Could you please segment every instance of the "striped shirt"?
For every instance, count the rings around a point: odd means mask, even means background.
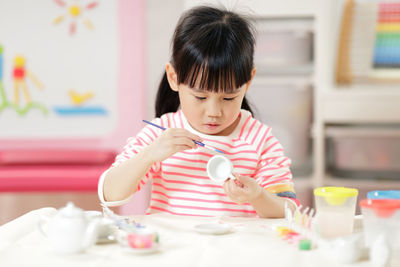
[[[234,203],[226,194],[222,186],[215,183],[207,176],[206,167],[208,160],[214,155],[218,153],[198,145],[197,149],[184,150],[173,155],[164,161],[155,163],[141,180],[137,189],[138,190],[151,179],[152,187],[150,204],[147,213],[165,212],[178,215],[217,216],[256,216],[256,211],[249,203],[241,204]],[[174,113],[168,113],[151,121],[166,128],[184,128],[200,136],[206,144],[225,152],[225,156],[232,161],[234,168],[234,173],[254,178],[260,186],[277,195],[291,199],[298,203],[294,192],[290,168],[290,159],[285,156],[281,145],[271,132],[271,128],[252,117],[251,113],[245,110],[241,110],[240,121],[234,131],[228,136],[205,135],[193,129],[187,121],[182,111],[180,110]],[[163,131],[151,125],[146,125],[135,137],[129,138],[127,144],[117,157],[111,168],[117,166],[141,151],[146,146],[153,142]],[[100,179],[99,186],[99,195],[101,200],[107,204],[103,199],[102,188],[104,179]],[[117,202],[113,205],[123,204]],[[133,187],[132,192],[136,191]]]

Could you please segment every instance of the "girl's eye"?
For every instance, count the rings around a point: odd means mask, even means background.
[[[229,101],[231,101],[235,99],[235,97],[231,98],[224,98],[224,100]]]
[[[196,99],[200,100],[204,100],[207,98],[205,97],[195,96]]]

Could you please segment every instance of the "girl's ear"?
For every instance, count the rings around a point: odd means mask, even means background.
[[[168,81],[168,82],[170,86],[173,91],[178,92],[178,87],[177,76],[175,71],[172,65],[168,61],[165,68]]]
[[[249,88],[251,84],[256,73],[256,68],[253,68],[251,74],[251,79],[249,81],[246,85],[246,93]]]

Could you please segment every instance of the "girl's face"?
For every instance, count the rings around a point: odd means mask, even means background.
[[[215,93],[188,87],[189,86],[180,83],[178,92],[179,94],[181,108],[191,126],[198,131],[205,134],[214,135],[229,135],[235,128],[239,120],[238,114],[239,115],[243,99],[247,90],[245,85],[239,88],[233,93]]]
[[[240,119],[239,116],[243,99],[250,85],[251,81],[238,88],[231,93],[219,93],[209,92],[190,87],[184,84],[177,84],[176,75],[172,66],[168,63],[166,67],[167,75],[171,88],[179,93],[180,103],[181,108],[191,126],[196,130],[202,133],[210,135],[218,135],[222,136],[229,135],[236,127]],[[256,70],[253,70],[252,77],[254,76]]]

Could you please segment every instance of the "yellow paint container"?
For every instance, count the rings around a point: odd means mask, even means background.
[[[349,235],[353,232],[354,219],[356,204],[357,202],[358,190],[353,188],[339,187],[319,187],[314,190],[315,203],[317,212],[316,219],[317,229],[322,238],[332,238]]]

